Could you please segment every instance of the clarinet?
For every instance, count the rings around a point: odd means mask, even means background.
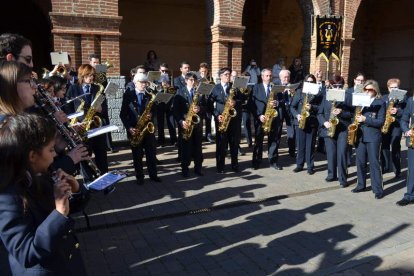
[[[61,109],[55,104],[51,98],[43,88],[38,84],[38,88],[34,96],[35,102],[42,110],[54,123],[58,131],[62,136],[67,143],[68,144],[67,149],[69,151],[83,143],[81,138],[76,131],[64,124],[59,121],[54,115],[55,112],[61,111]],[[101,174],[101,172],[93,161],[94,160],[82,160],[80,163],[83,167],[88,173],[92,179],[98,178]]]

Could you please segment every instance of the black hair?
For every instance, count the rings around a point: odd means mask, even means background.
[[[28,46],[32,47],[32,45],[31,41],[21,35],[17,34],[9,33],[5,33],[0,35],[0,59],[5,59],[8,54],[12,54],[16,60],[18,59],[18,55],[20,54],[23,47]]]
[[[194,79],[196,82],[198,78],[197,75],[193,72],[189,72],[185,74],[185,80],[188,80],[190,78],[194,78]]]
[[[150,54],[153,53],[154,55],[154,59],[157,59],[157,55],[155,51],[153,50],[149,50],[147,53],[147,60],[151,59],[150,58]]]
[[[219,76],[226,72],[227,71],[229,71],[231,73],[232,72],[231,68],[227,67],[224,67],[220,69],[219,72]]]
[[[94,53],[93,53],[89,55],[89,58],[90,62],[93,58],[97,59],[100,59],[100,56]]]

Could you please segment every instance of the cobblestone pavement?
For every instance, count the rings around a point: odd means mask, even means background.
[[[314,275],[414,275],[413,206],[399,207],[394,203],[401,198],[405,190],[405,170],[401,179],[395,180],[392,173],[384,174],[385,197],[377,201],[371,191],[355,194],[350,192],[356,181],[355,167],[350,168],[349,177],[350,187],[342,189],[337,182],[326,183],[326,162],[323,154],[317,152],[316,173],[311,177],[304,171],[296,174],[292,172],[295,160],[287,155],[286,149],[282,147],[280,159],[284,168],[281,172],[271,169],[264,161],[260,170],[250,169],[251,150],[242,145],[246,155],[240,157],[241,172],[236,174],[230,171],[223,175],[215,174],[215,145],[205,144],[204,177],[196,177],[192,173],[188,179],[181,178],[175,146],[158,148],[158,157],[163,163],[158,167],[163,183],[154,183],[146,179],[143,186],[136,185],[132,177],[118,184],[116,191],[108,195],[96,194],[88,209],[92,228],[86,230],[84,217],[77,218],[82,251],[90,275]],[[111,167],[132,170],[130,151],[126,149],[110,156]]]
[[[92,227],[87,229],[84,217],[76,217],[82,253],[90,275],[292,275],[414,275],[413,206],[399,207],[394,203],[401,198],[405,190],[405,170],[401,179],[395,180],[392,172],[384,175],[385,197],[377,201],[371,191],[357,194],[350,193],[356,182],[355,167],[349,169],[349,188],[341,188],[337,182],[325,183],[326,163],[324,154],[316,153],[316,173],[311,176],[305,172],[292,173],[295,160],[287,155],[286,147],[282,147],[280,159],[284,169],[279,171],[269,168],[265,159],[260,170],[251,169],[251,150],[242,145],[246,155],[239,158],[242,171],[238,173],[231,172],[229,164],[227,174],[215,174],[214,144],[204,144],[204,177],[196,177],[191,170],[190,178],[182,179],[177,161],[177,149],[172,146],[158,148],[158,157],[162,162],[158,169],[163,183],[150,182],[147,177],[143,186],[136,185],[133,176],[119,183],[115,191],[108,195],[95,193],[87,209]],[[110,154],[110,167],[133,171],[130,150],[126,148],[115,154]]]

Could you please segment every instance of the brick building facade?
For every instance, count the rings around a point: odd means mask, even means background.
[[[284,57],[288,67],[295,56],[301,56],[307,71],[314,72],[319,69],[326,73],[328,67],[324,59],[316,57],[316,33],[314,29],[313,16],[331,14],[343,17],[342,47],[341,63],[330,59],[328,77],[335,73],[341,74],[351,85],[354,73],[361,71],[378,80],[383,88],[388,77],[398,77],[402,78],[402,87],[411,90],[414,86],[414,53],[408,45],[414,44],[414,20],[410,14],[414,7],[413,0],[294,0],[206,0],[202,1],[186,0],[103,0],[97,1],[75,0],[16,0],[7,2],[11,10],[19,10],[27,16],[17,16],[6,13],[0,19],[0,32],[18,32],[33,40],[35,68],[49,67],[49,51],[69,51],[76,67],[85,62],[91,52],[101,55],[102,60],[110,60],[115,66],[108,71],[110,76],[128,76],[130,68],[143,63],[149,50],[155,50],[161,59],[169,64],[175,77],[178,73],[179,62],[187,60],[195,69],[200,62],[205,61],[210,64],[214,73],[222,66],[229,66],[239,71],[243,70],[251,58],[255,58],[261,68],[272,66],[279,57]],[[25,5],[29,9],[20,9]]]

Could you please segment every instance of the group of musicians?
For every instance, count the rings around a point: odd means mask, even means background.
[[[190,70],[190,65],[184,61],[180,67],[181,75],[175,78],[173,87],[168,88],[168,75],[163,78],[163,92],[175,93],[169,106],[175,123],[178,127],[178,152],[183,177],[188,177],[190,163],[194,160],[194,174],[203,177],[202,167],[203,157],[202,152],[203,126],[199,119],[208,113],[212,114],[216,128],[216,173],[226,173],[225,158],[229,152],[232,172],[239,172],[238,153],[241,136],[242,106],[246,106],[254,121],[255,135],[252,158],[252,167],[255,171],[261,167],[262,161],[264,136],[268,137],[268,154],[269,166],[276,170],[282,170],[278,152],[281,139],[283,123],[286,123],[289,155],[296,158],[296,166],[292,172],[297,173],[304,170],[305,162],[308,175],[314,175],[314,156],[315,146],[318,136],[323,138],[328,164],[326,182],[338,181],[340,186],[344,188],[348,186],[348,168],[352,163],[352,151],[355,147],[357,174],[357,185],[351,192],[356,193],[366,191],[366,183],[368,163],[372,189],[375,199],[380,199],[384,196],[382,174],[394,170],[396,180],[401,177],[400,144],[403,133],[409,144],[412,131],[409,126],[414,106],[412,97],[405,96],[404,100],[392,99],[392,107],[387,94],[382,95],[376,80],[365,80],[364,74],[358,74],[353,81],[355,86],[346,90],[344,101],[334,102],[327,100],[325,86],[321,83],[318,94],[313,95],[302,93],[301,85],[296,89],[289,89],[275,94],[271,92],[274,85],[271,81],[272,73],[270,69],[262,69],[261,74],[261,82],[245,89],[233,88],[231,78],[232,72],[231,68],[221,68],[218,73],[218,78],[209,96],[196,94],[197,83],[200,79],[200,74]],[[407,192],[397,204],[403,206],[414,203],[414,179],[410,162],[414,158],[412,146],[408,144],[408,167]],[[362,86],[362,92],[370,97],[370,105],[359,109],[351,104],[355,88],[358,84]],[[280,73],[280,85],[290,85],[290,72],[283,69]],[[392,78],[387,82],[389,92],[400,87],[400,80]],[[264,129],[269,108],[276,111],[277,116],[271,119],[269,129]],[[355,140],[351,147],[349,143],[349,125],[356,125]],[[387,117],[394,118],[387,132],[383,133],[382,129]],[[304,78],[304,82],[317,83],[315,76],[310,74]],[[332,127],[331,117],[337,118],[333,134],[328,134]],[[168,68],[164,63],[162,74],[166,73]],[[187,137],[189,127],[192,135]],[[145,73],[138,78],[145,79]],[[196,114],[198,120],[191,120]],[[208,82],[208,77],[200,80]],[[156,150],[154,144],[151,149]]]

